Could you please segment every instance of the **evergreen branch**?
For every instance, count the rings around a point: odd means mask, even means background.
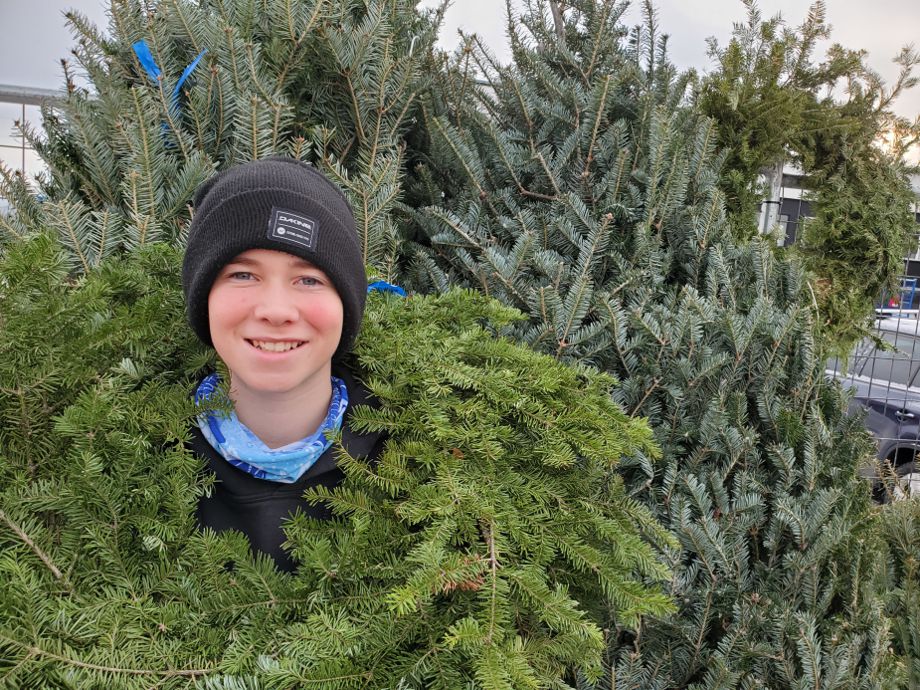
[[[268,605],[270,609],[278,604],[278,599],[272,589],[269,582],[265,578],[262,570],[257,568],[256,572],[259,580],[264,587],[265,592],[269,595]]]
[[[342,148],[337,157],[341,160],[347,160],[350,151],[353,146],[358,143],[358,138],[356,134],[353,134],[348,140],[345,146]],[[327,144],[332,144],[331,137],[328,141],[324,141],[324,157],[329,157]]]
[[[70,590],[71,586],[64,574],[60,571],[47,554],[30,538],[28,534],[0,508],[0,520],[8,526],[38,557],[52,573],[57,580],[60,581]]]
[[[444,80],[445,82],[444,87],[447,93],[444,97],[445,102],[452,104],[453,108],[457,113],[455,120],[457,126],[462,126],[460,115],[461,106],[462,102],[457,95],[456,79],[453,78],[454,74],[451,70],[446,76]],[[429,121],[431,117],[428,111],[428,107],[423,103],[421,107],[425,123]],[[442,62],[449,62],[448,58],[444,57]],[[467,47],[469,39],[464,37],[467,41]]]
[[[623,369],[629,377],[634,376],[634,371],[630,364],[630,360],[623,348],[623,344],[617,335],[618,314],[616,310],[611,308],[611,299],[607,299],[602,302],[608,317],[608,323],[611,324],[613,333],[612,340],[617,352],[618,359],[622,364]],[[611,295],[611,297],[615,296],[627,283],[622,283]],[[633,418],[638,411],[639,406],[635,406],[630,414]],[[641,401],[643,404],[647,395]],[[657,383],[653,385],[657,387]]]
[[[138,90],[133,88],[131,91],[133,97],[142,146],[143,154],[143,163],[145,170],[145,175],[148,188],[147,192],[151,204],[155,203],[156,195],[154,187],[153,163],[151,151],[151,144],[149,138],[149,130],[145,125]],[[137,176],[136,170],[129,173],[136,178]],[[138,216],[142,215],[141,214],[138,206],[136,206]],[[137,204],[137,198],[135,195],[135,203]],[[147,209],[147,215],[149,214],[150,209]]]
[[[273,108],[275,115],[272,132],[272,148],[277,149],[279,144],[279,140],[281,133],[281,118],[283,110],[281,104],[276,103],[272,103],[271,106]]]
[[[395,133],[397,133],[401,126],[412,104],[415,102],[416,94],[412,92],[406,100],[400,112],[392,124],[391,130]],[[388,113],[390,106],[386,108]]]
[[[165,78],[162,74],[157,80],[157,90],[160,102],[169,126],[176,135],[176,139],[182,152],[184,158],[188,159],[188,153],[179,135],[179,131],[172,115],[172,109],[170,106],[170,101],[166,96],[164,88]],[[163,64],[162,55],[159,43],[159,38],[157,32],[151,32],[150,43],[152,43],[153,53],[159,64]],[[139,118],[139,125],[141,121]]]
[[[539,151],[534,148],[532,152],[541,164],[555,191],[557,199],[562,193],[557,183],[555,178],[549,168],[547,162],[540,151]]]
[[[70,658],[33,645],[29,645],[0,634],[0,641],[6,644],[26,651],[30,656],[43,657],[71,666],[85,670],[118,675],[145,676],[154,676],[167,678],[188,677],[193,679],[214,673],[218,670],[217,668],[161,670],[153,669],[142,669],[108,666],[86,662]]]
[[[463,54],[463,63],[462,76],[460,80],[460,89],[458,98],[454,101],[461,106],[456,108],[456,124],[459,128],[463,126],[462,119],[463,111],[462,104],[465,103],[467,88],[471,86],[472,82],[470,78],[472,54],[470,46],[470,40],[468,37],[465,42]],[[491,76],[488,71],[482,70],[491,86]],[[477,65],[479,63],[477,58]]]
[[[628,153],[626,149],[620,151],[617,158],[615,185],[611,195],[611,199],[616,200],[619,198],[621,184],[624,178],[624,174],[627,166]]]
[[[635,417],[650,396],[659,386],[662,380],[662,377],[656,377],[652,382],[652,384],[645,392],[642,398],[634,407],[630,413],[630,417]]]
[[[524,196],[530,198],[547,201],[553,202],[558,200],[558,197],[554,196],[547,195],[529,190],[522,187],[519,191]]]
[[[187,3],[171,0],[170,5],[170,9],[177,14],[185,30],[185,35],[192,43],[194,55],[200,53],[202,49],[200,44],[197,39],[198,33],[193,30],[185,16],[183,10]]]
[[[282,605],[290,605],[292,606],[305,603],[303,597],[295,598],[273,598],[268,600],[264,600],[239,604],[231,604],[211,609],[208,612],[213,614],[237,612],[252,609],[263,608],[270,609]]]
[[[556,353],[557,358],[561,356],[563,351],[568,345],[568,336],[573,326],[579,310],[575,308],[581,301],[583,296],[590,288],[590,272],[593,258],[597,251],[598,246],[605,241],[607,228],[611,219],[605,216],[600,229],[593,232],[594,241],[589,251],[581,250],[579,255],[585,257],[582,263],[582,268],[580,276],[572,282],[573,286],[577,286],[579,290],[579,298],[572,301],[572,308],[569,313],[565,326],[561,333],[557,333],[558,337],[558,345]],[[569,302],[569,294],[565,300]]]
[[[709,161],[704,153],[708,150],[710,142],[714,139],[717,134],[715,122],[710,118],[706,120],[705,138],[702,144],[697,147],[701,154],[698,157],[696,169],[693,175],[694,182],[699,182],[701,173]]]
[[[351,70],[347,69],[342,73],[345,77],[352,103],[352,107],[355,117],[356,135],[360,143],[366,138],[360,104],[358,102],[357,94],[355,90],[354,83],[351,77]]]
[[[528,136],[532,149],[535,145],[533,141],[534,124],[529,112],[528,107],[519,83],[517,79],[513,79],[502,80],[506,83],[510,83],[513,92],[520,108],[528,129]],[[477,36],[477,42],[479,41]]]
[[[371,145],[371,150],[369,156],[369,166],[372,170],[376,162],[377,152],[380,140],[382,123],[385,114],[387,110],[384,105],[387,81],[394,65],[390,57],[391,40],[388,38],[385,42],[382,60],[384,64],[384,71],[379,80],[378,95],[376,111],[376,119],[374,135]]]
[[[343,681],[363,680],[368,681],[372,680],[372,674],[369,672],[361,672],[363,673],[317,678],[312,678],[301,676],[297,676],[297,681],[302,685],[324,685],[336,681],[345,682]]]
[[[515,285],[512,278],[505,275],[495,263],[493,253],[489,252],[486,255],[492,268],[492,275],[500,280],[503,285],[518,299],[518,303],[523,309],[527,303],[525,296],[521,293]]]
[[[702,255],[709,243],[709,235],[710,231],[715,225],[722,215],[724,210],[718,196],[714,195],[708,209],[708,219],[704,224],[704,231],[701,237],[699,237],[697,245]]]
[[[495,142],[495,149],[515,183],[519,191],[523,196],[548,201],[554,201],[558,198],[529,190],[525,188],[517,174],[514,166],[509,159],[502,140],[497,132],[493,131],[492,135]]]
[[[540,286],[538,289],[539,297],[539,307],[540,321],[546,325],[545,329],[541,332],[537,338],[537,340],[541,340],[545,336],[555,335],[554,329],[552,327],[552,320],[550,314],[550,309],[546,299],[546,293],[548,288],[544,286]]]
[[[104,192],[109,195],[108,202],[117,198],[116,192],[109,187],[107,175],[92,175],[92,171],[83,166],[76,166],[69,171],[81,181],[81,188],[90,198],[94,204],[103,205],[108,201],[102,197],[94,183],[98,181],[104,188]],[[70,113],[77,125],[75,128],[82,141],[82,151],[94,151],[94,143],[89,139],[83,119],[77,108],[73,108]],[[57,170],[57,174],[62,177],[66,177],[65,170],[58,169],[58,163],[56,159],[43,158],[44,162],[53,170]]]
[[[31,659],[35,656],[32,652],[29,652],[4,674],[1,680],[8,680],[13,677],[16,672],[27,663]]]
[[[204,132],[204,125],[197,108],[190,107],[189,112],[193,125],[193,132],[197,145],[198,150],[202,151],[206,150],[206,142]],[[216,69],[213,63],[209,69],[210,76],[208,80],[206,92],[206,102],[210,103],[213,92],[213,83]],[[219,134],[215,138],[215,143],[219,144]],[[218,117],[222,117],[221,113]]]
[[[489,551],[489,563],[491,575],[490,612],[489,630],[486,638],[490,644],[495,644],[497,641],[494,637],[497,621],[497,601],[498,595],[497,591],[498,577],[498,559],[494,536],[494,526],[491,522],[483,525],[484,535],[486,539]]]
[[[710,613],[712,606],[713,594],[712,590],[708,590],[706,596],[706,602],[703,614],[702,619],[697,621],[697,626],[699,630],[693,646],[693,656],[690,662],[687,666],[687,672],[690,674],[695,673],[700,659],[701,653],[704,648],[705,636],[709,631],[710,627],[709,625]]]
[[[189,152],[186,147],[185,143],[173,115],[172,109],[164,91],[164,79],[158,80],[158,92],[161,105],[170,128],[173,132],[175,136],[175,140],[180,148],[183,158],[187,160],[189,157]]]
[[[451,149],[456,159],[460,163],[466,172],[471,183],[475,185],[478,192],[481,198],[486,198],[487,194],[478,181],[473,171],[467,163],[465,155],[458,150],[439,118],[433,118],[432,122],[439,133]]]
[[[252,83],[267,105],[275,105],[275,100],[265,89],[262,84],[262,80],[256,68],[254,52],[254,47],[252,43],[246,43],[245,48],[248,67]]]
[[[237,93],[242,94],[246,92],[241,85],[240,78],[237,67],[237,58],[233,34],[234,30],[233,26],[228,24],[224,29],[224,33],[227,41],[235,89]]]
[[[251,114],[250,121],[251,125],[250,132],[250,142],[251,146],[250,153],[252,160],[259,159],[259,141],[260,125],[258,115],[258,99],[254,96],[250,97]]]
[[[96,264],[97,266],[103,259],[105,255],[105,250],[108,240],[108,230],[111,211],[107,207],[102,213],[98,226],[100,228],[97,242],[98,250]]]
[[[297,38],[293,18],[293,9],[291,0],[285,0],[285,12],[288,23],[288,30],[290,39],[296,42]],[[315,3],[315,10],[318,11],[318,7],[322,4],[320,0]]]
[[[715,584],[719,579],[717,564],[713,562],[705,543],[701,542],[701,530],[697,528],[695,524],[687,524],[686,521],[689,517],[681,516],[681,520],[679,525],[685,537],[692,545],[692,552],[694,559],[702,563],[709,578],[709,582]],[[684,485],[691,484],[686,479]],[[694,488],[700,489],[698,483]],[[707,592],[712,591],[707,588]]]
[[[612,9],[614,3],[605,3],[600,3],[601,15],[597,22],[598,30],[596,34],[592,36],[592,51],[587,68],[582,71],[586,84],[590,84],[594,69],[598,56],[602,38],[609,29],[607,25],[609,13]]]
[[[468,86],[473,91],[473,95],[482,111],[486,113],[491,119],[497,122],[501,120],[501,114],[497,109],[494,100],[488,97],[485,89],[478,88],[476,82],[470,78],[471,67],[469,62],[474,60],[486,85],[494,95],[500,92],[493,77],[493,72],[501,81],[501,72],[494,59],[480,41],[477,35],[472,36],[480,51],[474,55],[470,46],[472,40],[468,37],[464,49],[464,65],[460,96],[455,102],[461,104],[465,103],[465,97]],[[462,108],[457,108],[456,123],[458,127],[462,126],[461,116]],[[492,69],[492,73],[483,67],[483,58],[488,64]]]
[[[375,204],[375,208],[371,211],[367,206],[367,199],[370,195],[365,195],[365,211],[367,219],[366,226],[369,229],[370,224],[377,219],[377,216],[381,214],[388,214],[392,211],[391,204],[398,196],[400,192],[398,184],[393,184],[391,192],[381,200],[377,199]],[[389,176],[393,179],[397,179],[401,161],[400,151],[397,149],[397,157],[391,160],[389,164],[382,169],[379,176],[375,181],[375,191],[386,182],[385,176]],[[367,256],[368,261],[372,258]]]
[[[520,192],[525,193],[526,191],[522,183],[515,170],[515,165],[512,164],[508,157],[506,149],[499,133],[493,125],[490,134],[496,145],[495,149],[509,174],[510,174]]]
[[[587,151],[584,168],[582,172],[582,176],[585,180],[589,177],[591,164],[594,159],[594,151],[600,126],[605,110],[609,87],[612,77],[613,76],[608,74],[605,79],[600,101],[597,107],[597,112],[593,127],[591,140]]]
[[[14,216],[6,214],[0,214],[0,228],[2,228],[17,240],[20,241],[25,238],[25,234],[15,229],[13,224],[10,221]]]
[[[81,245],[76,229],[73,224],[69,206],[65,206],[62,210],[60,217],[65,230],[71,241],[71,246],[79,258],[85,272],[89,272],[90,268],[90,262],[88,258],[85,254]]]
[[[218,119],[215,137],[215,143],[218,147],[224,136],[225,124],[225,111],[224,96],[222,82],[218,74],[218,66],[216,62],[211,66],[211,78],[208,89],[208,101],[211,102],[211,84],[216,82],[217,107]]]
[[[295,41],[294,45],[290,52],[289,56],[279,71],[275,86],[276,90],[282,89],[289,70],[300,62],[297,58],[300,49],[304,42],[308,37],[321,11],[326,0],[317,0],[314,11],[300,35],[300,38],[296,37],[293,22],[289,22],[289,29],[291,40]],[[287,16],[291,18],[293,13],[290,0],[287,0]]]
[[[134,221],[138,231],[138,246],[143,246],[146,239],[147,223],[147,219],[143,217],[139,210],[139,203],[137,183],[138,172],[132,170],[127,175],[127,180],[130,186],[131,193],[130,196],[131,207],[134,212]]]

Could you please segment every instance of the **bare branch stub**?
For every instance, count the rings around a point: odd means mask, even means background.
[[[556,34],[561,44],[564,44],[565,40],[565,34],[563,16],[563,11],[558,0],[549,0],[549,4],[552,14]]]

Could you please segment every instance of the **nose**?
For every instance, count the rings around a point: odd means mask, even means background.
[[[259,320],[275,325],[280,325],[295,321],[299,313],[295,302],[286,292],[284,286],[275,284],[267,284],[262,287],[256,303],[253,307],[253,316]]]

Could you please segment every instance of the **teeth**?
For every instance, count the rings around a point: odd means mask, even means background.
[[[273,352],[285,352],[293,349],[301,345],[303,341],[268,341],[252,340],[251,342],[257,349]]]

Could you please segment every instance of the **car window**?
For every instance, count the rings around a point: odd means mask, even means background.
[[[909,358],[910,362],[909,372],[907,380],[907,385],[916,385],[918,381],[918,373],[920,373],[920,338],[913,330],[911,333],[902,333],[898,334],[896,342],[896,347],[905,352]]]
[[[874,379],[888,381],[906,386],[913,380],[920,368],[920,349],[917,338],[911,334],[903,333],[881,332],[881,337],[896,348],[892,351],[882,351],[870,346],[869,350],[859,352],[854,358],[854,370],[866,377]]]
[[[849,363],[849,372],[853,374],[863,375],[862,369],[872,362],[876,349],[874,342],[870,338],[865,338],[858,343],[851,356]],[[841,370],[839,366],[835,366],[836,372]],[[835,359],[834,364],[839,364]]]

